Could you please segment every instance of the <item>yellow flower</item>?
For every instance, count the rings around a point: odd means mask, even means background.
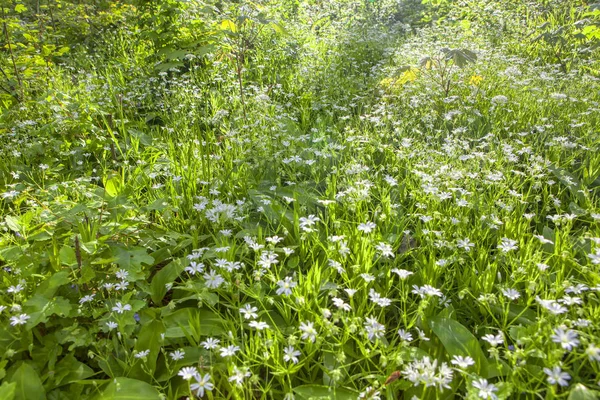
[[[482,82],[484,78],[481,76],[477,75],[472,75],[469,81],[469,84],[476,86],[477,86]]]

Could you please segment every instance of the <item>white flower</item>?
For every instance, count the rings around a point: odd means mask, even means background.
[[[205,280],[205,283],[208,288],[213,288],[215,289],[222,285],[225,281],[222,277],[213,270],[209,272],[204,274],[203,276]]]
[[[466,356],[467,357],[459,356],[455,355],[452,359],[451,362],[452,364],[464,369],[475,364],[475,362],[472,357]]]
[[[375,276],[372,275],[367,273],[363,273],[359,275],[368,283],[371,282],[375,280]]]
[[[413,340],[413,337],[411,333],[406,331],[403,329],[399,329],[397,333],[402,341],[409,342]]]
[[[307,217],[303,217],[299,218],[299,225],[303,232],[312,232],[316,229],[313,228],[316,222],[320,221],[320,219],[314,215],[310,215]]]
[[[270,328],[268,327],[270,326],[266,323],[261,321],[258,321],[254,320],[249,323],[249,325],[251,328],[255,328],[258,330],[262,330]]]
[[[292,293],[292,289],[297,286],[297,283],[292,281],[292,277],[287,276],[284,280],[277,281],[277,285],[280,287],[276,290],[277,295],[291,295]]]
[[[188,381],[198,374],[197,368],[193,367],[183,367],[185,368],[181,368],[177,375],[181,376],[184,380],[188,380]]]
[[[116,322],[110,321],[106,323],[107,326],[109,330],[117,329],[118,325]]]
[[[590,344],[585,351],[585,352],[588,357],[590,361],[600,361],[600,348],[593,344]]]
[[[180,349],[179,349],[169,354],[172,360],[175,361],[180,360],[184,358],[185,354],[184,350]]]
[[[112,311],[114,311],[120,314],[124,313],[125,311],[129,311],[133,308],[131,308],[131,305],[127,304],[123,305],[121,302],[117,302],[115,306],[112,309]]]
[[[207,338],[206,340],[200,343],[206,350],[209,350],[217,348],[220,341],[219,339],[211,338]]]
[[[135,358],[141,359],[147,357],[149,355],[150,351],[148,348],[147,350],[141,351],[134,355]]]
[[[382,338],[385,333],[385,326],[379,323],[375,318],[371,317],[367,317],[364,326],[367,333],[368,340],[378,339]]]
[[[579,346],[578,333],[572,330],[566,330],[561,327],[554,329],[554,335],[551,336],[552,341],[555,343],[559,343],[564,350],[571,351],[575,347]]]
[[[394,273],[403,280],[414,274],[414,272],[403,269],[394,268],[392,271]]]
[[[298,357],[301,353],[297,350],[295,350],[293,346],[288,346],[284,348],[284,361],[288,362],[291,361],[295,364],[297,364],[299,360]]]
[[[367,234],[372,232],[376,227],[376,224],[372,222],[369,221],[369,222],[359,224],[358,228],[357,229],[362,232]]]
[[[506,96],[502,95],[497,95],[492,98],[491,101],[494,104],[504,104],[508,102],[508,98]]]
[[[485,379],[479,379],[472,382],[472,386],[478,390],[478,397],[482,399],[488,399],[495,400],[499,397],[494,393],[498,391],[498,389],[495,385],[491,384]]]
[[[381,307],[386,307],[390,305],[391,305],[392,301],[390,299],[383,297],[373,289],[371,288],[369,292],[369,296],[370,300]]]
[[[457,247],[461,248],[468,252],[472,249],[471,248],[475,246],[473,242],[472,242],[467,238],[456,241],[458,242],[457,243]]]
[[[241,369],[234,365],[233,369],[232,374],[228,379],[229,382],[235,382],[236,386],[241,386],[243,383],[244,379],[251,376],[251,372],[249,372],[247,368],[243,368]]]
[[[353,309],[352,308],[349,304],[345,303],[342,299],[335,297],[333,297],[332,300],[334,304],[337,308],[342,310],[345,311],[350,311]]]
[[[312,322],[306,322],[308,323],[301,322],[299,328],[302,333],[301,338],[304,340],[308,340],[314,343],[316,339],[317,333]]]
[[[185,271],[189,273],[190,275],[194,275],[197,273],[201,273],[204,271],[205,265],[202,263],[198,263],[194,261],[192,261],[189,266],[185,268]]]
[[[508,288],[506,289],[502,289],[502,294],[507,298],[511,300],[516,300],[520,297],[520,293],[516,290],[512,288]]]
[[[194,377],[197,381],[189,386],[191,390],[196,392],[197,396],[201,398],[204,396],[205,391],[213,391],[214,385],[210,381],[211,377],[208,373],[203,376],[200,374],[196,374]]]
[[[427,296],[434,296],[441,297],[443,294],[440,290],[429,285],[425,285],[421,287],[417,286],[418,285],[413,285],[413,288],[412,293],[419,295],[421,298],[425,298]]]
[[[239,346],[231,345],[230,346],[224,347],[223,346],[220,350],[220,353],[221,357],[229,357],[235,355],[236,352],[240,350]]]
[[[518,247],[517,242],[518,241],[507,238],[501,238],[501,243],[497,246],[502,252],[506,253],[513,250],[518,250]]]
[[[491,346],[495,347],[503,343],[504,343],[504,338],[502,333],[500,333],[497,335],[488,334],[482,337],[482,339],[488,342]]]
[[[79,300],[79,304],[84,304],[88,302],[90,302],[94,299],[95,295],[96,294],[90,294],[92,295],[87,295],[83,297]]]
[[[16,293],[14,294],[21,292],[23,289],[24,291],[24,285],[20,284],[18,284],[14,286],[9,286],[7,290],[8,293]]]
[[[10,320],[11,327],[12,326],[22,325],[26,324],[28,319],[30,319],[30,316],[26,314],[19,314],[21,315],[11,317]]]
[[[386,257],[393,258],[395,257],[392,246],[387,243],[383,242],[379,242],[375,247],[377,251],[381,253],[382,257]]]
[[[245,319],[254,319],[258,317],[257,310],[258,312],[258,308],[250,304],[246,304],[241,308],[239,310],[241,314],[243,314]]]
[[[127,279],[129,272],[123,269],[121,269],[117,271],[116,274],[115,274],[118,279],[123,280]]]
[[[562,371],[559,366],[556,366],[551,369],[547,368],[543,368],[543,370],[548,376],[547,380],[551,385],[557,384],[561,386],[568,386],[568,381],[572,377],[567,373]]]

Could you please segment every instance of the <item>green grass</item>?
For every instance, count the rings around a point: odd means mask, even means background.
[[[157,51],[160,42],[141,29],[142,23],[125,13],[123,21],[77,44],[50,69],[47,89],[38,88],[34,76],[19,104],[8,96],[0,118],[0,175],[2,220],[0,224],[0,399],[232,398],[297,399],[597,398],[600,355],[600,214],[599,95],[597,51],[576,53],[587,42],[570,35],[560,49],[531,38],[543,21],[566,26],[578,18],[598,19],[579,3],[526,5],[495,2],[489,7],[474,1],[438,9],[423,5],[426,14],[448,16],[429,24],[403,18],[393,2],[340,2],[265,4],[263,12],[281,25],[265,25],[251,12],[248,24],[224,35],[197,58]],[[212,15],[184,7],[181,21],[173,25],[169,47],[187,49],[192,36],[203,42],[228,19],[234,21],[240,7],[233,4]],[[454,61],[444,60],[443,48],[456,49]],[[251,35],[249,42],[237,42],[236,32]],[[243,51],[242,98],[238,68]],[[419,61],[426,56],[434,60],[432,69]]]

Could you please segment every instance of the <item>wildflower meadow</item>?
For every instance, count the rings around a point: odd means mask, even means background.
[[[61,0],[0,0],[0,400],[316,399],[552,399],[589,400],[600,398],[600,3],[582,0]]]

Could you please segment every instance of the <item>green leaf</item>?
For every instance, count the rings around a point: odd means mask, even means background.
[[[59,287],[69,284],[71,281],[69,277],[69,272],[64,270],[54,274],[48,279],[39,284],[38,288],[36,290],[35,294],[48,298],[52,298],[55,294]]]
[[[458,355],[463,356],[469,356],[475,360],[477,372],[481,375],[485,376],[487,369],[487,364],[485,356],[479,345],[477,338],[465,327],[461,324],[453,319],[442,317],[431,317],[428,322],[429,326],[442,343],[444,347],[450,356]]]
[[[196,308],[185,308],[176,311],[169,315],[163,317],[163,322],[166,328],[165,338],[179,338],[186,337],[186,333],[184,329],[189,330],[190,321],[200,321],[199,332],[200,336],[220,336],[225,334],[224,321],[219,315],[207,310],[199,310]]]
[[[128,249],[121,247],[113,247],[113,254],[118,265],[132,274],[131,279],[135,279],[144,278],[141,276],[132,276],[140,273],[142,269],[142,264],[151,265],[154,263],[154,258],[147,253],[146,249],[140,247],[136,247]]]
[[[452,60],[457,67],[462,68],[468,64],[476,62],[477,56],[473,51],[466,49],[452,49],[444,48],[442,50],[447,60]]]
[[[16,390],[16,383],[12,382],[13,383],[5,382],[0,386],[0,399],[7,400],[12,400],[15,398]]]
[[[593,391],[588,388],[582,384],[578,384],[574,386],[569,395],[568,400],[595,400],[599,398],[598,391]]]
[[[116,197],[119,193],[121,188],[121,182],[119,178],[115,177],[113,177],[105,182],[104,184],[105,190],[108,195],[112,197]]]
[[[315,400],[320,399],[343,400],[356,400],[358,393],[348,389],[331,387],[319,385],[303,385],[293,388],[293,392],[296,394],[296,398],[300,400]]]
[[[60,250],[59,253],[59,258],[62,263],[68,266],[73,266],[77,265],[77,261],[75,251],[69,246],[64,245]]]
[[[30,365],[24,362],[14,373],[10,381],[11,382],[16,384],[15,395],[14,400],[46,400],[46,394],[40,378],[36,370]]]
[[[55,387],[57,387],[78,381],[86,379],[94,375],[94,371],[89,367],[76,359],[72,354],[69,354],[56,364],[54,373]]]
[[[134,379],[119,377],[113,380],[106,388],[97,399],[98,400],[161,400],[160,393],[148,383]]]
[[[18,218],[11,216],[7,215],[5,218],[5,221],[9,229],[10,229],[15,232],[21,232],[22,227],[21,226],[19,222]]]
[[[15,12],[19,13],[19,14],[25,11],[27,11],[27,7],[22,4],[17,4],[15,7]]]
[[[283,35],[287,35],[287,32],[284,26],[279,23],[275,22],[271,22],[270,25],[276,33]]]
[[[146,367],[152,372],[154,372],[156,365],[156,360],[160,353],[162,338],[163,333],[164,335],[165,329],[164,324],[160,321],[154,320],[147,324],[143,325],[136,344],[135,349],[139,351],[150,350],[150,353],[147,358]]]
[[[223,20],[221,23],[220,28],[223,30],[230,31],[234,33],[238,30],[237,29],[236,25],[233,21],[229,20]]]
[[[157,273],[152,280],[150,289],[152,301],[156,304],[160,304],[167,291],[166,285],[173,282],[185,268],[184,264],[181,259],[172,261],[168,264]]]

